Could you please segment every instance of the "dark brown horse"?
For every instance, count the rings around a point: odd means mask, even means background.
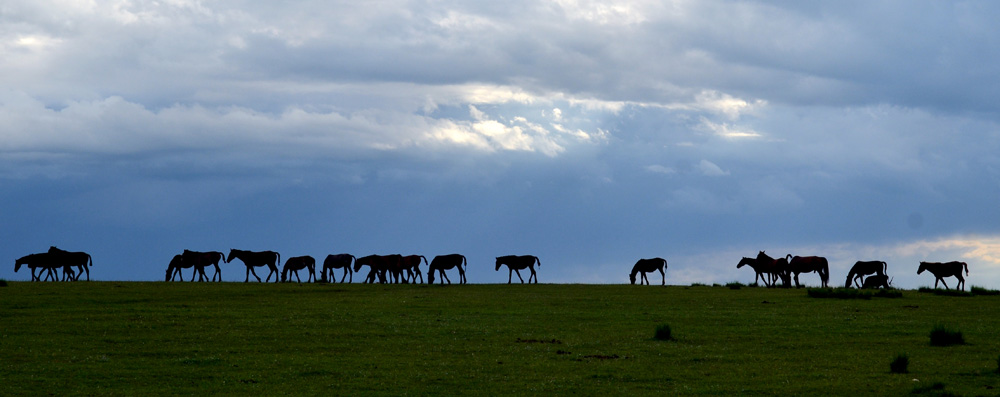
[[[942,283],[947,290],[948,287],[943,278],[953,276],[958,279],[958,288],[964,291],[965,281],[962,274],[963,267],[968,277],[968,265],[964,262],[953,261],[948,263],[932,262],[920,262],[917,274],[919,274],[926,270],[932,273],[935,277],[935,284],[934,288],[937,288],[938,282]]]
[[[293,272],[298,282],[301,283],[301,280],[297,271],[304,269],[308,269],[309,274],[307,278],[307,282],[315,282],[315,272],[316,262],[314,258],[310,256],[298,256],[296,257],[292,257],[287,259],[282,270],[281,277],[281,281],[284,282],[288,280],[287,276],[289,271]]]
[[[401,256],[397,255],[369,255],[355,260],[354,271],[359,272],[362,266],[367,266],[371,269],[365,280],[366,283],[374,283],[377,275],[379,283],[388,283],[387,274],[391,276],[394,269],[398,269],[398,262]]]
[[[87,276],[87,281],[90,281],[89,274],[89,267],[92,266],[92,258],[87,252],[71,252],[60,249],[54,246],[50,246],[48,253],[53,255],[53,260],[58,263],[61,263],[67,266],[76,266],[79,270],[76,276],[76,279],[85,272]]]
[[[528,282],[530,284],[532,279],[534,279],[537,285],[537,275],[534,266],[537,263],[540,268],[540,261],[536,256],[528,255],[519,256],[511,255],[496,257],[496,271],[499,271],[501,266],[506,265],[509,271],[509,275],[508,284],[510,284],[512,279],[512,274],[516,272],[522,284],[525,282],[518,271],[527,268],[531,271]]]
[[[771,287],[775,277],[774,273],[770,273],[770,269],[764,266],[758,264],[757,260],[755,258],[743,257],[740,261],[737,266],[738,269],[744,266],[749,265],[755,272],[755,280],[754,284],[758,284],[758,279],[763,280],[766,287]]]
[[[801,287],[799,280],[799,273],[817,272],[821,279],[821,283],[824,288],[828,287],[829,275],[829,266],[826,258],[817,256],[806,256],[808,257],[793,256],[789,254],[786,256],[786,260],[790,259],[788,262],[789,272],[794,274],[794,280],[797,288]]]
[[[327,271],[329,271],[330,280],[336,281],[334,273],[334,269],[340,268],[344,269],[343,275],[340,281],[343,284],[345,277],[346,279],[350,273],[350,282],[353,282],[353,272],[351,268],[352,262],[356,259],[352,254],[344,254],[328,255],[324,261],[322,272],[322,279],[327,281]]]
[[[781,279],[784,287],[790,287],[790,271],[787,257],[775,259],[769,256],[764,251],[760,251],[756,259],[757,264],[763,273],[771,274],[772,282],[771,286],[775,286],[778,278]]]
[[[47,252],[26,255],[20,258],[15,261],[15,273],[19,270],[22,265],[28,267],[31,271],[32,281],[43,281],[40,276],[35,274],[36,269],[42,269],[47,272],[45,280],[59,281],[56,269],[63,268],[63,281],[75,279],[73,270],[70,266],[55,260],[58,258]]]
[[[419,268],[422,259],[424,264],[429,263],[424,256],[420,255],[410,255],[406,256],[403,256],[401,260],[401,268],[406,272],[413,283],[417,283],[417,277],[420,277],[420,283],[424,282],[423,276]]]
[[[222,281],[221,270],[219,265],[219,261],[225,261],[225,255],[217,251],[203,252],[193,251],[185,249],[182,254],[185,265],[185,268],[193,267],[195,272],[198,276],[200,281]],[[210,279],[205,272],[205,268],[209,266],[214,266],[216,272]],[[191,281],[194,281],[193,276]]]
[[[438,271],[442,279],[440,284],[444,284],[446,279],[449,285],[451,282],[445,271],[453,268],[457,268],[460,276],[460,284],[466,284],[466,276],[467,260],[462,254],[451,254],[449,255],[441,255],[434,257],[428,267],[427,278],[428,284],[433,284],[434,280],[434,272]]]
[[[892,288],[891,285],[891,281],[887,275],[873,275],[865,278],[863,283],[860,289],[876,289],[881,288],[888,289]]]
[[[234,249],[231,250],[225,261],[230,264],[234,259],[239,259],[243,262],[247,269],[247,273],[245,282],[249,282],[249,276],[251,272],[260,283],[262,281],[252,268],[256,267],[267,266],[270,271],[265,281],[269,281],[272,274],[275,276],[275,282],[278,283],[279,273],[277,265],[280,263],[280,256],[277,252],[269,251],[258,252]]]
[[[629,276],[632,285],[636,284],[636,275],[641,272],[640,286],[644,280],[646,285],[650,285],[646,273],[657,271],[661,273],[662,280],[661,285],[665,285],[665,274],[664,270],[668,267],[666,260],[658,257],[655,258],[638,260],[633,267]]]
[[[165,277],[165,281],[168,282],[172,281],[179,276],[180,279],[183,283],[183,274],[181,273],[181,269],[189,269],[194,267],[194,260],[185,260],[185,255],[181,254],[177,254],[169,262]],[[192,275],[191,282],[195,281],[195,275],[198,273],[196,269]]]
[[[864,280],[864,276],[871,275],[886,276],[887,264],[883,261],[857,261],[850,270],[845,282],[845,288],[850,288],[853,280],[854,285],[860,288],[859,279],[863,284]]]

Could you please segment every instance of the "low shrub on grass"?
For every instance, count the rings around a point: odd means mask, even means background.
[[[920,287],[918,290],[919,292],[930,293],[941,296],[950,296],[967,297],[971,297],[975,295],[970,292],[960,290],[948,289],[941,289],[926,287]]]
[[[726,287],[733,290],[738,290],[744,286],[744,285],[738,282],[731,282],[726,284]]]
[[[930,333],[930,344],[933,346],[948,346],[965,344],[964,338],[961,332],[951,330],[939,324],[934,327]]]
[[[991,296],[1000,295],[1000,290],[991,290],[983,287],[973,286],[972,285],[971,289],[971,294],[976,295]]]
[[[8,286],[7,281],[4,279],[0,279],[0,287],[4,287]]]
[[[654,339],[664,341],[670,341],[674,340],[672,334],[671,327],[667,324],[662,324],[656,328]]]
[[[908,355],[904,353],[901,353],[896,356],[894,360],[890,364],[890,373],[908,373],[908,366],[909,362]]]

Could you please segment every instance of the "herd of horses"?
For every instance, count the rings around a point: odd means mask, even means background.
[[[815,272],[819,275],[823,287],[828,287],[830,274],[827,258],[816,256],[807,256],[803,257],[788,255],[782,258],[775,259],[767,255],[764,251],[760,251],[756,258],[743,257],[737,265],[737,269],[749,265],[755,272],[755,284],[760,280],[768,287],[777,286],[777,281],[781,280],[783,286],[790,287],[793,277],[796,287],[801,287],[799,280],[799,274]],[[891,280],[887,273],[887,264],[883,261],[857,261],[848,272],[844,287],[849,288],[853,285],[859,288],[891,288]],[[947,289],[949,288],[944,280],[945,277],[956,277],[958,281],[956,288],[964,290],[965,280],[962,274],[963,268],[967,277],[969,273],[967,263],[955,261],[943,263],[939,262],[923,262],[919,263],[917,275],[927,271],[935,276],[935,289],[939,282]]]
[[[246,283],[251,275],[261,282],[254,268],[267,267],[270,271],[263,282],[270,282],[272,275],[275,282],[290,281],[290,273],[301,283],[299,271],[307,270],[307,282],[322,281],[336,282],[335,270],[344,269],[339,282],[353,282],[353,273],[367,266],[369,270],[363,282],[370,283],[425,283],[420,267],[421,263],[428,265],[426,283],[433,284],[438,274],[440,284],[452,283],[445,270],[457,269],[460,284],[466,284],[467,259],[462,254],[436,255],[429,263],[424,255],[370,255],[358,258],[350,254],[331,254],[326,257],[320,270],[320,277],[316,276],[317,262],[312,256],[299,256],[288,258],[279,274],[280,254],[273,251],[251,251],[231,249],[228,255],[215,251],[204,252],[185,250],[171,259],[166,270],[165,281],[184,280],[181,269],[193,269],[192,281],[222,281],[220,262],[229,264],[238,259],[246,268]],[[816,272],[819,276],[823,287],[828,287],[830,273],[827,259],[819,256],[787,256],[774,259],[761,250],[755,258],[743,257],[736,267],[750,266],[755,272],[755,284],[761,281],[768,287],[777,287],[779,279],[784,287],[790,287],[793,279],[796,287],[800,287],[799,274]],[[84,274],[89,281],[92,257],[85,252],[70,252],[51,246],[48,251],[24,256],[15,261],[15,273],[24,265],[31,270],[32,281],[59,281],[58,269],[63,271],[61,281],[76,281]],[[845,281],[845,288],[891,288],[891,282],[885,261],[858,261],[852,266]],[[964,262],[920,262],[917,275],[927,271],[935,276],[935,289],[940,282],[948,290],[944,277],[957,277],[957,288],[964,290],[965,284],[962,271],[968,276],[968,265]],[[512,283],[512,276],[516,273],[521,283],[526,283],[519,270],[530,269],[529,284],[538,282],[535,266],[541,266],[539,258],[532,255],[509,255],[496,257],[496,272],[506,265],[508,269],[508,284]],[[661,276],[661,285],[665,285],[666,260],[658,257],[637,260],[629,275],[631,284],[650,284],[646,273],[659,272]],[[213,277],[208,277],[205,268],[214,269]]]

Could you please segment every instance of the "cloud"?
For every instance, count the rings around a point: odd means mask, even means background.
[[[703,160],[698,164],[698,168],[703,175],[713,177],[726,176],[731,175],[729,171],[722,170],[719,166],[707,160]]]

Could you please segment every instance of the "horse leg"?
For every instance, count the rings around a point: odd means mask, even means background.
[[[537,275],[535,270],[533,267],[529,267],[530,272],[531,270],[531,274],[529,277],[529,284],[531,283],[531,279],[534,278],[534,283],[537,284]]]
[[[956,278],[958,279],[958,285],[956,288],[964,291],[965,283],[965,281],[960,272],[956,274]]]
[[[253,266],[248,266],[248,271],[249,269],[250,274],[254,275],[254,276],[258,282],[262,282],[259,276],[257,275]]]
[[[665,286],[665,273],[662,268],[659,270],[661,274],[662,280],[661,285],[664,286]]]
[[[458,268],[460,276],[460,284],[466,284],[467,282],[465,271],[461,266],[458,266]]]
[[[521,284],[524,284],[524,281],[522,277],[519,272],[519,269],[514,269],[514,271],[519,277],[519,281],[520,279]],[[530,276],[529,278],[529,284],[530,282]]]
[[[947,285],[943,277],[939,277],[938,280],[940,280],[941,284],[945,286],[946,289],[950,289]],[[937,282],[936,280],[935,289],[937,286]]]
[[[442,281],[442,284],[444,284],[444,280],[447,280],[447,284],[451,284],[450,277],[449,279],[444,269],[440,269],[440,273]]]

